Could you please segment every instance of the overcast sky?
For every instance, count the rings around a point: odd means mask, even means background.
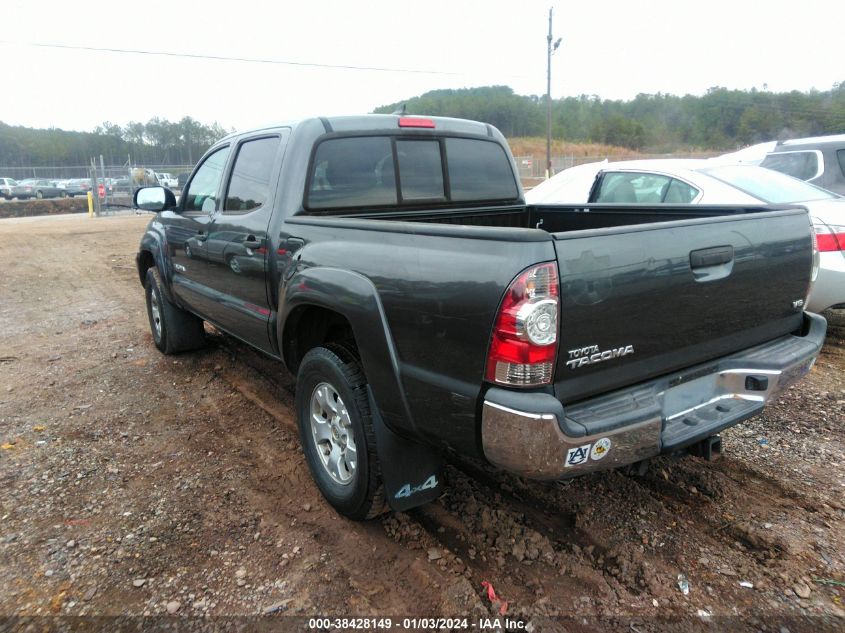
[[[626,99],[641,93],[701,94],[711,87],[825,90],[845,78],[841,41],[845,2],[830,0],[781,1],[707,0],[702,2],[609,0],[570,2],[542,0],[462,0],[273,2],[200,0],[193,2],[147,0],[131,1],[2,1],[0,45],[3,84],[0,119],[8,124],[88,130],[106,120],[119,124],[160,116],[174,121],[188,115],[200,121],[240,129],[269,122],[314,115],[357,114],[434,89],[506,84],[520,94],[545,94],[547,9],[555,7],[554,35],[563,39],[553,60],[552,97],[586,94]],[[396,71],[360,70],[35,47],[31,43],[274,60],[307,64],[388,68]]]

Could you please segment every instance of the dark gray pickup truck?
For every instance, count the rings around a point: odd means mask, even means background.
[[[135,193],[135,206],[157,212],[141,241],[137,262],[155,345],[166,354],[201,347],[205,321],[279,360],[297,377],[296,408],[304,453],[321,492],[339,512],[356,520],[374,516],[385,508],[406,509],[431,500],[441,492],[444,453],[453,451],[531,478],[558,479],[600,469],[640,463],[656,455],[692,449],[705,456],[719,449],[717,432],[759,413],[767,402],[811,368],[824,339],[825,320],[802,309],[813,276],[813,239],[806,210],[800,207],[616,206],[610,205],[526,206],[508,145],[497,129],[483,123],[454,119],[375,115],[313,119],[230,135],[213,146],[194,169],[179,201],[164,187],[142,188]]]

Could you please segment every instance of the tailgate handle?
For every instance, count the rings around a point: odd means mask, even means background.
[[[692,269],[706,268],[726,264],[732,261],[734,256],[733,246],[720,246],[697,250],[690,252],[690,264]]]

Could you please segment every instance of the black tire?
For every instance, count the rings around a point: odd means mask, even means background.
[[[301,441],[306,460],[319,490],[336,511],[350,519],[360,521],[374,518],[387,510],[366,386],[367,382],[359,360],[348,347],[336,343],[311,349],[304,357],[298,371],[295,402]],[[331,386],[342,401],[349,420],[357,458],[351,481],[345,484],[339,483],[331,475],[320,454],[312,429],[311,415],[312,399],[318,387],[323,384]]]
[[[179,308],[170,302],[163,293],[161,280],[158,269],[154,267],[147,270],[145,289],[147,312],[154,343],[161,352],[168,355],[200,348],[205,345],[203,321],[193,314]]]

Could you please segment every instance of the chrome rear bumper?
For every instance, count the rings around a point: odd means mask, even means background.
[[[540,479],[557,479],[633,463],[664,453],[676,451],[758,414],[764,406],[811,369],[824,341],[826,322],[819,315],[807,314],[806,335],[785,337],[709,363],[564,408],[551,394],[517,392],[496,388],[488,389],[483,403],[481,429],[483,451],[487,459],[494,465],[523,476]]]

